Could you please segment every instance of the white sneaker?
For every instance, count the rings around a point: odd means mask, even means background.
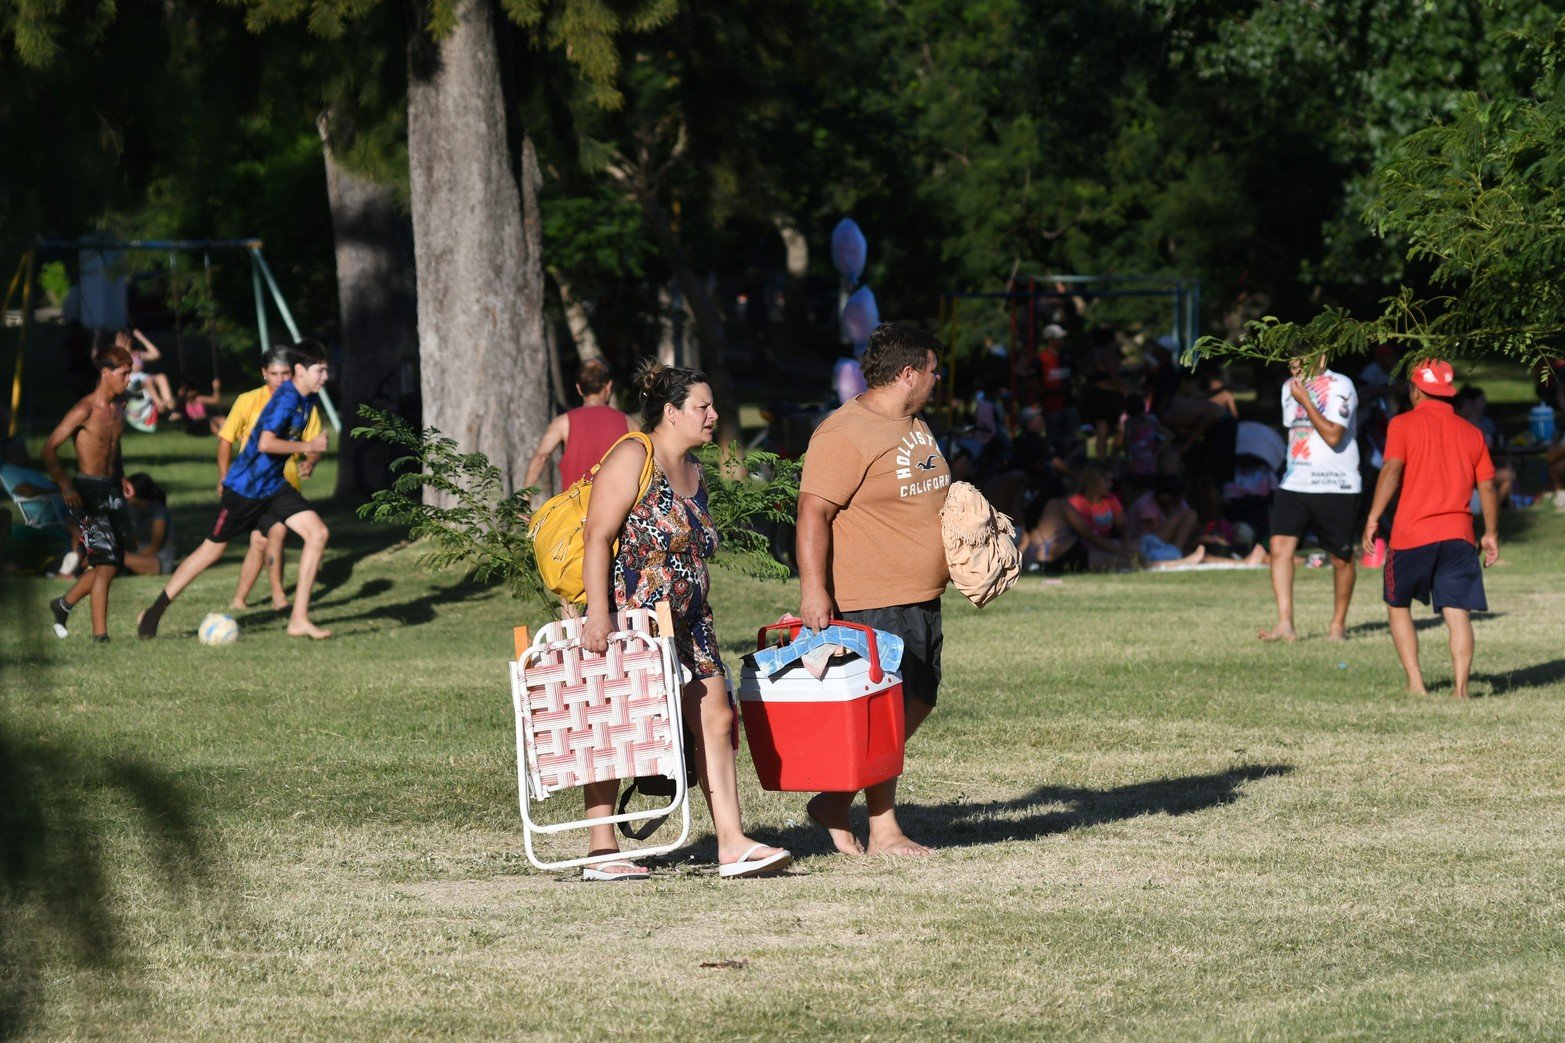
[[[1553,502],[1556,509],[1560,511],[1565,511],[1565,490],[1560,490],[1553,493]]]

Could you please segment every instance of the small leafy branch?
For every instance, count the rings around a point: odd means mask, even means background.
[[[802,461],[782,458],[772,453],[756,450],[745,452],[736,441],[725,454],[714,444],[701,447],[696,454],[705,472],[709,513],[719,534],[720,548],[716,563],[760,579],[788,579],[790,570],[771,555],[769,538],[756,527],[762,523],[793,523],[796,517]]]
[[[527,525],[537,488],[524,489],[502,496],[504,477],[482,452],[461,453],[454,440],[433,429],[416,429],[401,417],[362,405],[358,414],[370,423],[353,431],[353,437],[383,441],[406,453],[392,463],[393,487],[378,492],[357,513],[374,522],[407,526],[410,538],[427,546],[421,563],[433,568],[465,565],[479,582],[502,581],[516,598],[532,602],[552,616],[558,602],[541,581]],[[761,524],[794,521],[802,464],[760,451],[745,453],[735,444],[727,456],[706,445],[697,455],[705,471],[710,513],[719,534],[721,550],[714,562],[758,578],[787,579],[789,570],[770,556],[768,539],[755,528]],[[424,489],[434,490],[450,507],[424,502]],[[742,469],[726,469],[742,457]]]
[[[391,488],[379,491],[358,510],[359,516],[375,522],[407,526],[410,538],[427,547],[422,563],[433,568],[465,565],[479,582],[504,582],[514,597],[532,602],[551,615],[557,602],[541,581],[527,527],[534,487],[503,495],[503,474],[482,453],[460,453],[455,441],[434,429],[416,429],[401,417],[362,405],[358,414],[370,424],[352,431],[355,438],[378,439],[406,453],[390,465],[394,476]],[[425,488],[441,494],[450,507],[424,503]]]

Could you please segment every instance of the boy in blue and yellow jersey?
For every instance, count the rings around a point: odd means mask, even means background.
[[[246,439],[238,458],[223,479],[219,509],[207,539],[178,566],[165,588],[138,620],[138,635],[144,639],[155,637],[164,610],[196,576],[220,559],[230,540],[249,533],[262,517],[276,517],[303,539],[294,601],[287,630],[289,635],[322,639],[331,633],[314,625],[307,616],[310,593],[329,535],[326,525],[304,497],[285,480],[284,471],[289,458],[297,453],[320,454],[327,446],[324,432],[306,440],[305,433],[320,390],[329,376],[323,347],[308,339],[290,347],[287,354],[293,377],[274,392]]]
[[[237,453],[242,451],[274,392],[293,377],[287,357],[288,346],[276,346],[266,353],[261,372],[264,384],[237,397],[218,435],[217,458],[220,492]],[[268,515],[259,519],[249,535],[249,543],[231,604],[233,610],[246,610],[248,595],[264,567],[268,577],[273,608],[280,613],[288,613],[289,605],[283,582],[284,545],[287,529],[282,519]],[[301,490],[301,481],[311,476],[318,454],[288,457],[283,479],[296,490]],[[309,442],[321,431],[320,412],[314,409],[303,433],[303,440]]]

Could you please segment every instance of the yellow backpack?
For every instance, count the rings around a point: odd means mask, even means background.
[[[529,529],[539,573],[546,587],[565,600],[579,604],[586,602],[583,572],[584,550],[584,527],[594,478],[603,464],[602,459],[567,489],[544,502],[534,514]],[[642,443],[647,453],[640,479],[636,501],[645,495],[653,475],[653,445],[649,436],[641,432],[633,432],[620,437],[604,455],[603,460],[623,441],[636,440]],[[616,540],[610,553],[618,553]]]

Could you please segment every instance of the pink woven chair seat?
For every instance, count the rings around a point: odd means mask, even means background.
[[[621,633],[612,636],[606,655],[593,655],[566,641],[552,643],[526,659],[523,722],[532,756],[531,772],[534,795],[541,800],[551,792],[595,782],[675,772],[677,759],[668,711],[666,661],[661,647],[641,634]]]

